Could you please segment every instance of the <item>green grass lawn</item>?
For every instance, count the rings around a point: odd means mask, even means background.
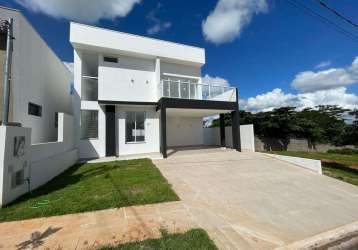
[[[67,214],[135,205],[156,203],[170,201],[175,201],[179,200],[178,196],[175,194],[170,185],[150,159],[141,159],[139,160],[119,161],[104,163],[75,165],[43,186],[22,197],[13,203],[0,210],[0,221],[8,221]]]
[[[140,249],[151,250],[195,250],[217,250],[217,248],[213,242],[209,237],[205,231],[201,229],[194,229],[182,234],[168,234],[164,233],[160,239],[151,239],[140,242],[130,243],[125,244],[112,247],[103,247],[98,250],[136,250]]]
[[[321,160],[324,162],[330,163],[336,163],[352,168],[357,168],[358,170],[358,154],[356,155],[352,155],[334,154],[330,153],[310,152],[301,152],[281,151],[275,151],[271,153],[273,153],[290,156],[293,156],[307,158]]]
[[[322,169],[324,174],[331,177],[353,184],[358,186],[358,155],[347,155],[327,153],[311,152],[302,152],[280,151],[276,151],[271,153],[289,156],[299,157],[320,160],[322,161]]]

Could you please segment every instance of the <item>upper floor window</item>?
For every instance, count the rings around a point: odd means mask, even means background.
[[[114,57],[104,56],[103,60],[106,62],[114,63],[118,63],[118,58]]]
[[[42,106],[29,102],[28,105],[28,114],[31,115],[41,117],[42,115]]]
[[[91,77],[83,76],[82,78],[81,95],[81,99],[87,101],[97,101],[98,99],[98,79],[95,77]]]

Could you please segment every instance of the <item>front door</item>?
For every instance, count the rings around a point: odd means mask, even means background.
[[[106,156],[115,156],[116,154],[116,140],[115,121],[115,106],[113,105],[107,105],[106,108]]]

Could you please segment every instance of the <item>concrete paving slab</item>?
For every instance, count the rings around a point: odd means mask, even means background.
[[[167,159],[154,161],[160,170],[173,186],[175,190],[194,216],[199,225],[213,233],[217,244],[229,250],[234,245],[233,238],[246,240],[247,245],[256,249],[270,249],[292,244],[358,221],[358,187],[324,176],[320,175],[292,164],[258,153],[238,153],[234,151],[217,150],[205,151],[198,151],[185,154],[177,154]],[[232,237],[232,230],[226,231],[222,228],[231,228],[236,228],[240,237]],[[258,244],[254,245],[249,239],[256,239]],[[218,234],[227,234],[219,240]],[[243,249],[245,244],[240,244]],[[232,242],[226,242],[229,238]]]

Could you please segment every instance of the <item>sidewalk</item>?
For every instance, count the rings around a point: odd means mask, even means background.
[[[160,236],[159,229],[163,227],[167,228],[169,232],[173,233],[178,232],[183,232],[195,227],[195,223],[192,220],[187,210],[181,202],[171,202],[152,205],[136,206],[117,209],[113,209],[77,214],[10,222],[0,223],[0,249],[30,249],[38,247],[38,249],[92,249],[103,245],[124,243],[130,241],[136,241],[151,238],[156,238]]]

